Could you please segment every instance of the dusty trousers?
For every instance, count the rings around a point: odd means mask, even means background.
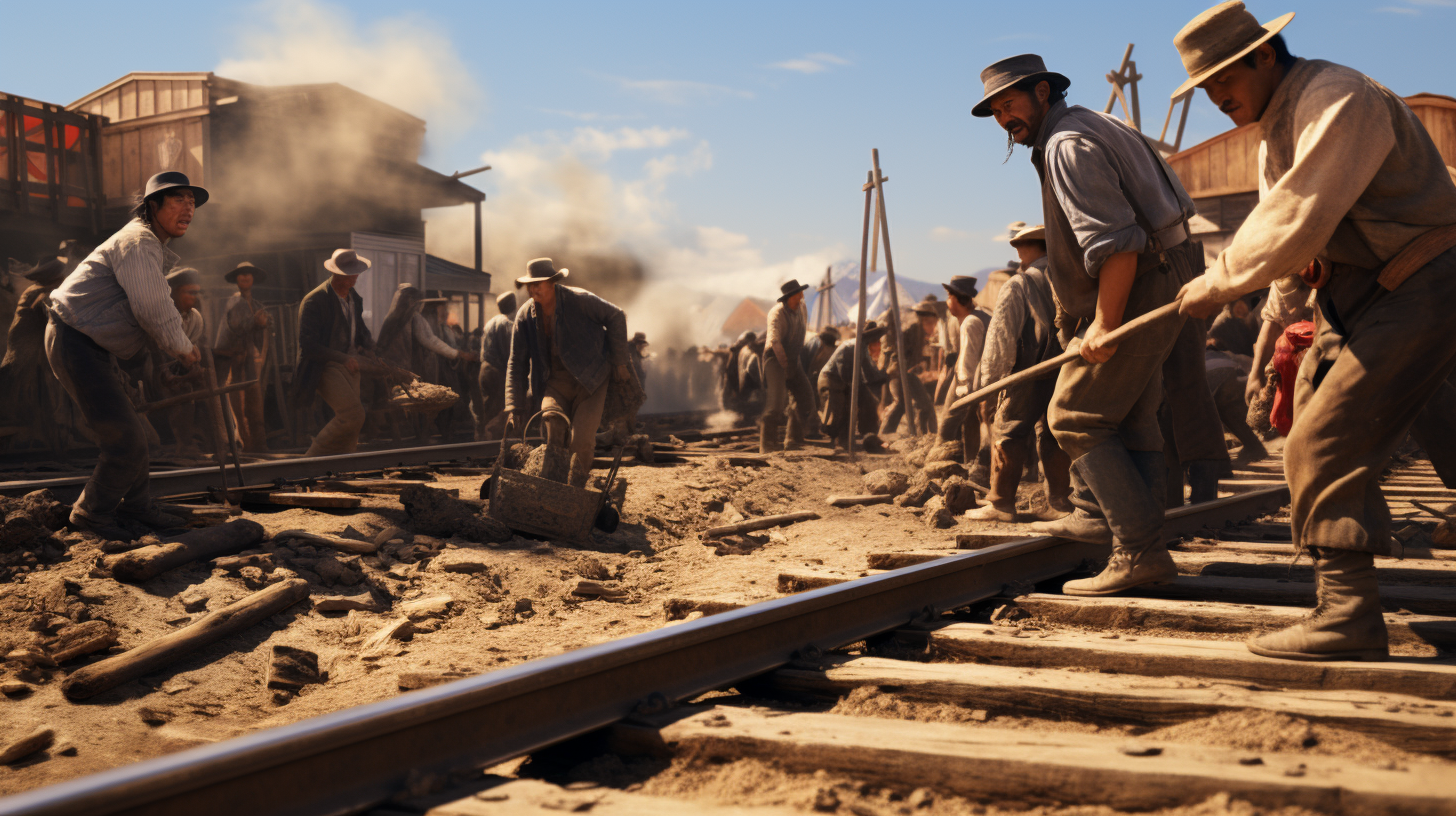
[[[247,388],[229,395],[234,419],[238,426],[244,449],[248,451],[267,451],[267,431],[264,416],[264,385],[261,381]],[[219,377],[226,376],[226,383],[235,383],[253,379],[261,379],[266,357],[261,362],[253,358],[252,353],[246,350],[238,354],[226,357],[218,355],[214,358],[218,361]]]
[[[820,375],[817,383],[822,425],[824,431],[834,443],[847,444],[850,432],[850,385],[825,373]],[[857,435],[873,433],[877,428],[878,404],[868,387],[862,384],[859,391],[858,422]]]
[[[936,413],[933,401],[923,382],[911,373],[906,379],[909,390],[909,414],[911,433],[917,435],[935,433],[937,429]],[[893,368],[889,372],[890,378],[887,389],[891,401],[880,426],[881,435],[897,431],[906,410],[907,400],[901,392],[901,382],[897,371]]]
[[[1164,442],[1175,451],[1178,461],[1184,464],[1195,461],[1217,460],[1228,461],[1229,457],[1224,439],[1223,427],[1215,400],[1208,386],[1205,358],[1207,337],[1203,319],[1187,319],[1184,323],[1162,367],[1163,389],[1171,424],[1172,437]]]
[[[559,362],[554,368],[545,385],[542,411],[562,414],[570,420],[569,432],[565,423],[543,416],[547,445],[569,447],[571,453],[570,484],[577,487],[584,487],[590,472],[595,449],[597,429],[601,422],[605,407],[609,382],[604,382],[594,392],[588,392]]]
[[[360,432],[364,423],[366,412],[360,397],[360,375],[356,372],[350,372],[343,364],[330,362],[325,365],[318,387],[318,394],[335,414],[331,420],[318,432],[307,452],[307,456],[335,455],[354,452],[357,447]]]
[[[763,413],[761,418],[779,424],[783,422],[792,397],[791,409],[805,426],[813,426],[817,408],[814,390],[796,355],[791,355],[787,372],[771,349],[764,353],[764,368],[767,394]]]
[[[1450,304],[1456,301],[1456,250],[1448,250],[1404,281],[1394,292],[1378,285],[1375,272],[1337,265],[1328,284],[1318,292],[1319,313],[1314,341],[1301,364],[1295,384],[1294,422],[1285,447],[1285,470],[1291,493],[1291,529],[1295,546],[1388,553],[1392,518],[1377,481],[1380,473],[1430,399],[1439,391],[1456,366],[1456,334],[1450,327]]]
[[[1456,488],[1456,385],[1452,381],[1456,376],[1456,369],[1453,374],[1440,385],[1412,426],[1411,435],[1424,450],[1445,487]]]
[[[103,519],[122,509],[146,510],[150,505],[149,480],[149,455],[146,432],[141,418],[136,412],[110,354],[87,335],[51,315],[45,334],[45,352],[50,365],[61,385],[76,403],[94,433],[100,451],[97,465],[73,507],[84,517]]]
[[[478,381],[482,400],[480,414],[477,418],[477,432],[480,439],[487,440],[501,438],[504,430],[505,416],[505,370],[483,363],[480,367]]]
[[[1048,502],[1064,501],[1070,491],[1070,477],[1071,459],[1060,448],[1045,419],[1055,388],[1055,380],[1043,379],[1017,385],[1003,391],[996,409],[991,437],[991,467],[993,475],[991,490],[986,497],[987,501],[998,506],[1008,502],[1014,505],[1016,485],[1020,482],[1024,463],[1031,439],[1035,435],[1036,448],[1047,490]],[[994,476],[1007,470],[1016,471],[998,482]]]

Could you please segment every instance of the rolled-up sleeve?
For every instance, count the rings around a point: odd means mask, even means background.
[[[1097,277],[1103,262],[1111,255],[1126,252],[1142,252],[1150,240],[1145,230],[1138,226],[1135,212],[1127,200],[1115,169],[1102,146],[1075,133],[1057,136],[1048,147],[1047,172],[1055,193],[1066,215],[1082,252],[1085,266],[1091,276]]]

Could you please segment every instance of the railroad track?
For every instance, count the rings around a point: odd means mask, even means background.
[[[1059,539],[990,534],[960,537],[942,549],[878,554],[860,574],[783,573],[784,597],[104,773],[0,800],[0,814],[335,814],[462,816],[547,809],[619,813],[790,813],[688,802],[605,787],[483,775],[479,769],[532,752],[542,768],[608,751],[712,764],[757,758],[789,773],[857,780],[857,787],[828,785],[818,792],[820,810],[885,814],[932,796],[960,796],[972,801],[1090,803],[1136,810],[1199,802],[1221,792],[1266,807],[1300,805],[1323,812],[1456,813],[1456,765],[1422,762],[1421,757],[1456,757],[1456,663],[1428,658],[1456,652],[1456,551],[1421,546],[1432,519],[1412,503],[1455,502],[1418,463],[1394,472],[1386,484],[1406,542],[1406,561],[1379,560],[1395,658],[1385,663],[1303,663],[1257,658],[1237,638],[1296,619],[1313,603],[1308,571],[1289,567],[1287,491],[1266,465],[1243,469],[1219,501],[1170,511],[1168,528],[1186,539],[1175,551],[1181,578],[1129,598],[1071,598],[1057,593],[1061,580],[1104,555],[1100,548]],[[1140,733],[1210,716],[1238,712],[1284,716],[1381,740],[1395,758],[1373,763],[1284,751],[1222,747]],[[915,722],[830,709],[836,699],[889,694],[903,707],[940,706],[965,711],[965,722]],[[1028,717],[1082,724],[1058,731],[998,728],[1001,718]],[[737,693],[693,701],[718,688]]]

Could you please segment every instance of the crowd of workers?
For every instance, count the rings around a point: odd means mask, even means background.
[[[371,261],[343,248],[323,264],[330,276],[301,301],[292,395],[299,406],[321,401],[331,412],[307,451],[311,456],[351,452],[379,400],[364,385],[417,376],[460,393],[483,439],[520,431],[539,412],[546,443],[569,461],[563,480],[585,485],[600,432],[631,431],[647,382],[688,394],[706,394],[715,376],[722,408],[758,417],[763,452],[797,448],[821,434],[841,445],[897,432],[937,436],[943,457],[964,460],[986,500],[973,519],[1016,521],[1018,485],[1034,460],[1047,501],[1034,530],[1111,547],[1104,571],[1064,585],[1068,595],[1109,595],[1176,576],[1163,531],[1164,507],[1214,496],[1230,461],[1227,431],[1243,458],[1262,459],[1268,439],[1284,434],[1294,543],[1315,558],[1320,607],[1308,621],[1249,642],[1261,655],[1297,659],[1377,658],[1388,654],[1373,557],[1390,546],[1390,516],[1375,479],[1410,431],[1451,483],[1456,343],[1440,312],[1456,295],[1456,185],[1428,133],[1400,98],[1355,70],[1291,55],[1280,33],[1293,14],[1262,26],[1235,0],[1200,14],[1174,38],[1190,77],[1237,124],[1262,123],[1262,200],[1210,268],[1189,229],[1195,206],[1172,170],[1141,134],[1117,119],[1065,102],[1069,80],[1030,54],[1001,60],[982,71],[984,97],[972,108],[1030,151],[1041,182],[1043,225],[1020,228],[1009,240],[1018,255],[990,313],[976,307],[977,281],[960,275],[904,315],[882,314],[863,326],[808,328],[802,284],[784,283],[761,336],[748,332],[728,346],[648,357],[644,335],[629,338],[623,309],[566,281],[570,272],[541,257],[516,281],[530,299],[500,295],[500,312],[472,339],[450,323],[443,299],[401,284],[376,339],[368,329],[355,283]],[[132,380],[149,381],[156,400],[203,389],[200,370],[232,384],[233,433],[252,451],[268,445],[260,379],[270,350],[268,313],[251,295],[266,270],[242,263],[226,276],[238,288],[212,334],[195,307],[202,281],[171,249],[209,195],[178,172],[151,178],[127,225],[88,254],[74,246],[26,275],[34,283],[20,296],[0,377],[24,407],[52,372],[101,450],[95,473],[72,509],[72,525],[116,536],[178,523],[151,500],[147,481],[150,427],[137,408]],[[1066,351],[1071,356],[1055,377],[1025,382],[973,402],[971,394]],[[178,450],[195,447],[197,404],[183,402],[168,409]],[[448,440],[460,416],[440,410],[434,428]],[[1139,330],[1109,339],[1120,327],[1142,317]]]

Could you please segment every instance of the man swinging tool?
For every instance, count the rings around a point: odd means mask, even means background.
[[[1186,223],[1196,210],[1180,183],[1137,131],[1109,116],[1064,102],[1068,78],[1046,70],[1041,56],[1023,55],[1000,61],[983,70],[984,96],[971,110],[976,117],[993,117],[1015,143],[1032,148],[1032,162],[1040,175],[1051,286],[1060,307],[1057,322],[1064,346],[1080,333],[1080,357],[1061,368],[1048,412],[1054,438],[1073,461],[1073,514],[1031,526],[1045,533],[1113,547],[1108,565],[1098,576],[1066,583],[1064,593],[1078,595],[1103,595],[1173,578],[1177,572],[1163,540],[1164,455],[1156,413],[1162,397],[1162,366],[1182,328],[1183,318],[1170,316],[1150,324],[1114,345],[1104,337],[1123,323],[1174,301],[1181,282],[1202,271],[1201,252],[1191,243]]]
[[[1292,57],[1279,32],[1295,15],[1287,14],[1262,27],[1240,2],[1227,2],[1201,13],[1173,39],[1190,77],[1174,95],[1198,86],[1237,126],[1259,121],[1263,140],[1260,152],[1261,200],[1210,269],[1182,288],[1182,312],[1198,316],[1210,314],[1222,304],[1298,272],[1317,256],[1331,271],[1317,290],[1319,320],[1296,380],[1293,424],[1285,449],[1285,468],[1291,494],[1291,529],[1295,548],[1309,548],[1315,564],[1318,601],[1315,615],[1293,627],[1249,640],[1249,650],[1264,656],[1309,660],[1382,659],[1388,655],[1388,640],[1378,594],[1374,555],[1388,553],[1392,520],[1378,484],[1381,471],[1422,410],[1456,366],[1456,334],[1449,326],[1449,304],[1456,301],[1456,186],[1425,127],[1401,98],[1358,71],[1328,62]]]

